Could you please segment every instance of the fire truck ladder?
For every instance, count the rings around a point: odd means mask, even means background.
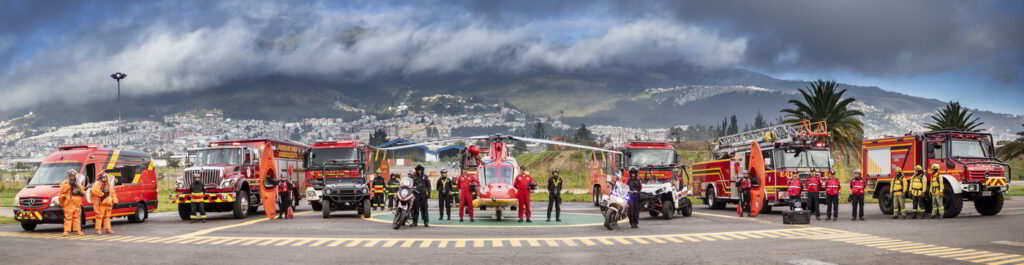
[[[741,150],[750,149],[750,142],[767,143],[792,143],[805,140],[812,140],[813,137],[819,137],[828,135],[827,127],[824,121],[811,123],[808,119],[800,122],[778,125],[751,131],[719,137],[715,149],[718,154],[730,154]]]

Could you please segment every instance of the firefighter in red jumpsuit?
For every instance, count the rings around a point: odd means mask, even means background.
[[[468,215],[471,222],[475,222],[474,213],[473,198],[477,188],[480,184],[475,172],[477,168],[482,162],[479,157],[480,151],[475,145],[470,145],[464,153],[461,162],[462,174],[458,177],[457,181],[459,201],[459,214],[460,222],[464,222],[464,216]],[[475,173],[467,173],[472,170]]]
[[[525,166],[521,166],[520,169],[521,173],[516,177],[513,185],[517,190],[518,212],[519,222],[523,222],[524,215],[526,218],[526,222],[532,223],[531,216],[531,206],[530,196],[531,192],[536,186],[534,179],[526,170]]]
[[[802,183],[799,177],[791,177],[789,178],[788,189],[787,189],[790,202],[790,210],[795,210],[797,203],[801,204],[801,209],[805,207],[801,203]]]
[[[820,220],[819,199],[819,193],[821,189],[822,183],[821,178],[817,172],[812,172],[808,178],[805,184],[805,189],[807,193],[808,201],[807,199],[808,209],[816,216],[816,220]]]

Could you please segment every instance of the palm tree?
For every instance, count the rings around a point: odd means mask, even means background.
[[[799,122],[805,120],[814,122],[825,121],[829,133],[828,140],[833,150],[837,151],[848,162],[850,157],[855,157],[860,149],[863,133],[862,123],[857,116],[864,116],[862,111],[849,109],[849,105],[856,100],[852,98],[843,98],[846,89],[839,90],[836,81],[828,81],[818,80],[805,89],[799,89],[804,101],[790,99],[789,103],[795,108],[781,110],[786,116],[785,123]]]
[[[1019,137],[1015,140],[1004,144],[996,150],[999,158],[1005,161],[1011,160],[1019,157],[1024,156],[1024,132],[1018,132]]]
[[[977,132],[982,131],[977,128],[985,123],[979,122],[979,118],[973,118],[973,112],[969,112],[967,108],[962,108],[958,102],[949,102],[946,106],[935,114],[932,115],[933,122],[925,125],[926,128],[932,131],[954,131]]]

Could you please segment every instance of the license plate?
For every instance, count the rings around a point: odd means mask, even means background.
[[[982,196],[992,196],[992,191],[983,191],[982,194]]]

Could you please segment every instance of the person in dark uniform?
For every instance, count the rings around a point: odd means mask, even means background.
[[[396,199],[396,195],[399,189],[400,185],[400,175],[395,173],[391,173],[388,180],[386,185],[387,193],[387,200],[388,200],[387,204],[388,210],[393,210],[395,205]]]
[[[190,222],[194,224],[197,220],[204,223],[207,218],[205,208],[205,186],[201,179],[200,174],[193,174],[193,181],[191,184],[190,204],[191,204],[191,216]]]
[[[562,201],[560,194],[562,189],[562,180],[559,175],[559,169],[552,169],[551,176],[548,181],[549,202],[547,212],[547,219],[546,221],[550,222],[551,216],[552,207],[554,207],[556,216],[556,222],[561,222],[560,217],[560,205]]]
[[[378,169],[372,181],[372,189],[373,193],[372,202],[371,202],[373,210],[383,210],[384,206],[384,200],[387,192],[385,187],[386,183],[382,175],[380,170]]]
[[[415,168],[415,173],[413,174],[415,198],[414,207],[412,216],[413,220],[412,226],[418,226],[418,221],[421,216],[425,227],[429,227],[428,200],[431,191],[431,187],[429,180],[424,172],[424,167],[418,164]]]
[[[629,195],[628,208],[629,206],[628,216],[629,222],[632,228],[638,228],[639,215],[641,206],[640,201],[640,192],[642,188],[642,183],[638,176],[638,171],[636,167],[631,167],[629,170],[629,178],[627,184],[629,188]]]
[[[440,172],[440,176],[436,183],[436,189],[438,192],[439,216],[439,220],[443,220],[447,214],[448,220],[451,220],[451,208],[452,200],[451,193],[453,189],[452,181],[447,175],[447,170],[443,168]]]

